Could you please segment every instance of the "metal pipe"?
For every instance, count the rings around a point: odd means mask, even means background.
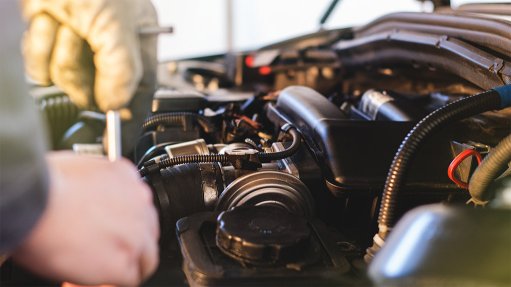
[[[118,159],[122,156],[121,137],[121,122],[120,115],[119,111],[115,111],[111,110],[106,113],[107,135],[107,152],[109,161],[114,161]]]

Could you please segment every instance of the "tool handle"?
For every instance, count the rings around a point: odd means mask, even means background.
[[[108,144],[107,147],[107,153],[109,161],[114,161],[120,158],[122,154],[121,141],[121,122],[120,115],[119,111],[115,111],[111,110],[106,113],[107,136],[107,140]]]

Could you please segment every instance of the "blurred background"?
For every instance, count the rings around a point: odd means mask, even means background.
[[[160,24],[166,26],[174,26],[175,34],[161,36],[159,45],[159,57],[161,61],[219,53],[231,50],[241,50],[254,49],[273,42],[316,31],[320,28],[319,24],[321,17],[333,0],[173,0],[152,0],[159,12]],[[430,11],[432,7],[431,3],[414,0],[344,0],[339,3],[324,28],[356,26],[366,23],[378,17],[391,12],[404,11]],[[471,2],[506,2],[491,0],[487,1],[451,0],[453,6]]]

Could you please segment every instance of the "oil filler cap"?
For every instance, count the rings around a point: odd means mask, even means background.
[[[277,265],[300,261],[304,259],[305,252],[310,245],[311,231],[307,221],[304,217],[292,214],[280,207],[268,205],[269,206],[241,206],[221,213],[217,220],[216,243],[220,250],[225,254],[243,264],[264,265]]]

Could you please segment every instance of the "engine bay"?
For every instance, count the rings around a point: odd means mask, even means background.
[[[347,286],[371,286],[367,267],[388,239],[388,235],[405,213],[419,206],[431,204],[472,209],[482,206],[489,210],[500,192],[488,186],[509,175],[509,160],[500,153],[496,156],[500,161],[488,184],[472,191],[472,182],[483,158],[489,158],[510,135],[511,73],[511,22],[473,12],[450,10],[442,13],[399,13],[385,16],[363,27],[322,31],[251,51],[169,62],[161,65],[161,86],[154,96],[150,115],[145,120],[133,153],[133,160],[145,182],[151,187],[159,214],[161,232],[160,245],[162,256],[184,271],[186,282],[192,286],[284,285]],[[510,237],[508,225],[495,236]],[[496,269],[505,273],[510,261]],[[171,272],[163,263],[159,273]],[[509,217],[509,201],[507,212],[500,216]]]
[[[499,30],[499,37],[506,33],[507,39],[495,46],[482,44],[474,35],[452,19],[462,15],[428,15],[403,13],[388,16],[357,30],[339,30],[293,40],[252,52],[230,55],[208,61],[185,61],[167,64],[175,79],[179,77],[194,89],[167,88],[158,92],[153,103],[153,115],[144,123],[145,133],[137,146],[136,157],[142,174],[153,189],[162,227],[162,242],[177,235],[187,281],[193,286],[255,284],[292,285],[368,285],[363,257],[369,262],[379,247],[373,235],[378,233],[378,216],[382,209],[391,208],[391,226],[406,212],[417,206],[436,203],[455,206],[464,204],[472,198],[464,185],[477,167],[476,158],[465,161],[448,175],[448,166],[463,151],[472,150],[485,157],[510,132],[509,112],[480,109],[442,124],[442,129],[423,138],[415,151],[410,154],[410,164],[403,164],[399,194],[389,208],[381,191],[389,186],[390,168],[398,150],[425,117],[454,103],[459,103],[488,89],[511,83],[509,22],[506,31]],[[488,23],[476,23],[481,33],[491,34]],[[450,29],[457,32],[445,34]]]

